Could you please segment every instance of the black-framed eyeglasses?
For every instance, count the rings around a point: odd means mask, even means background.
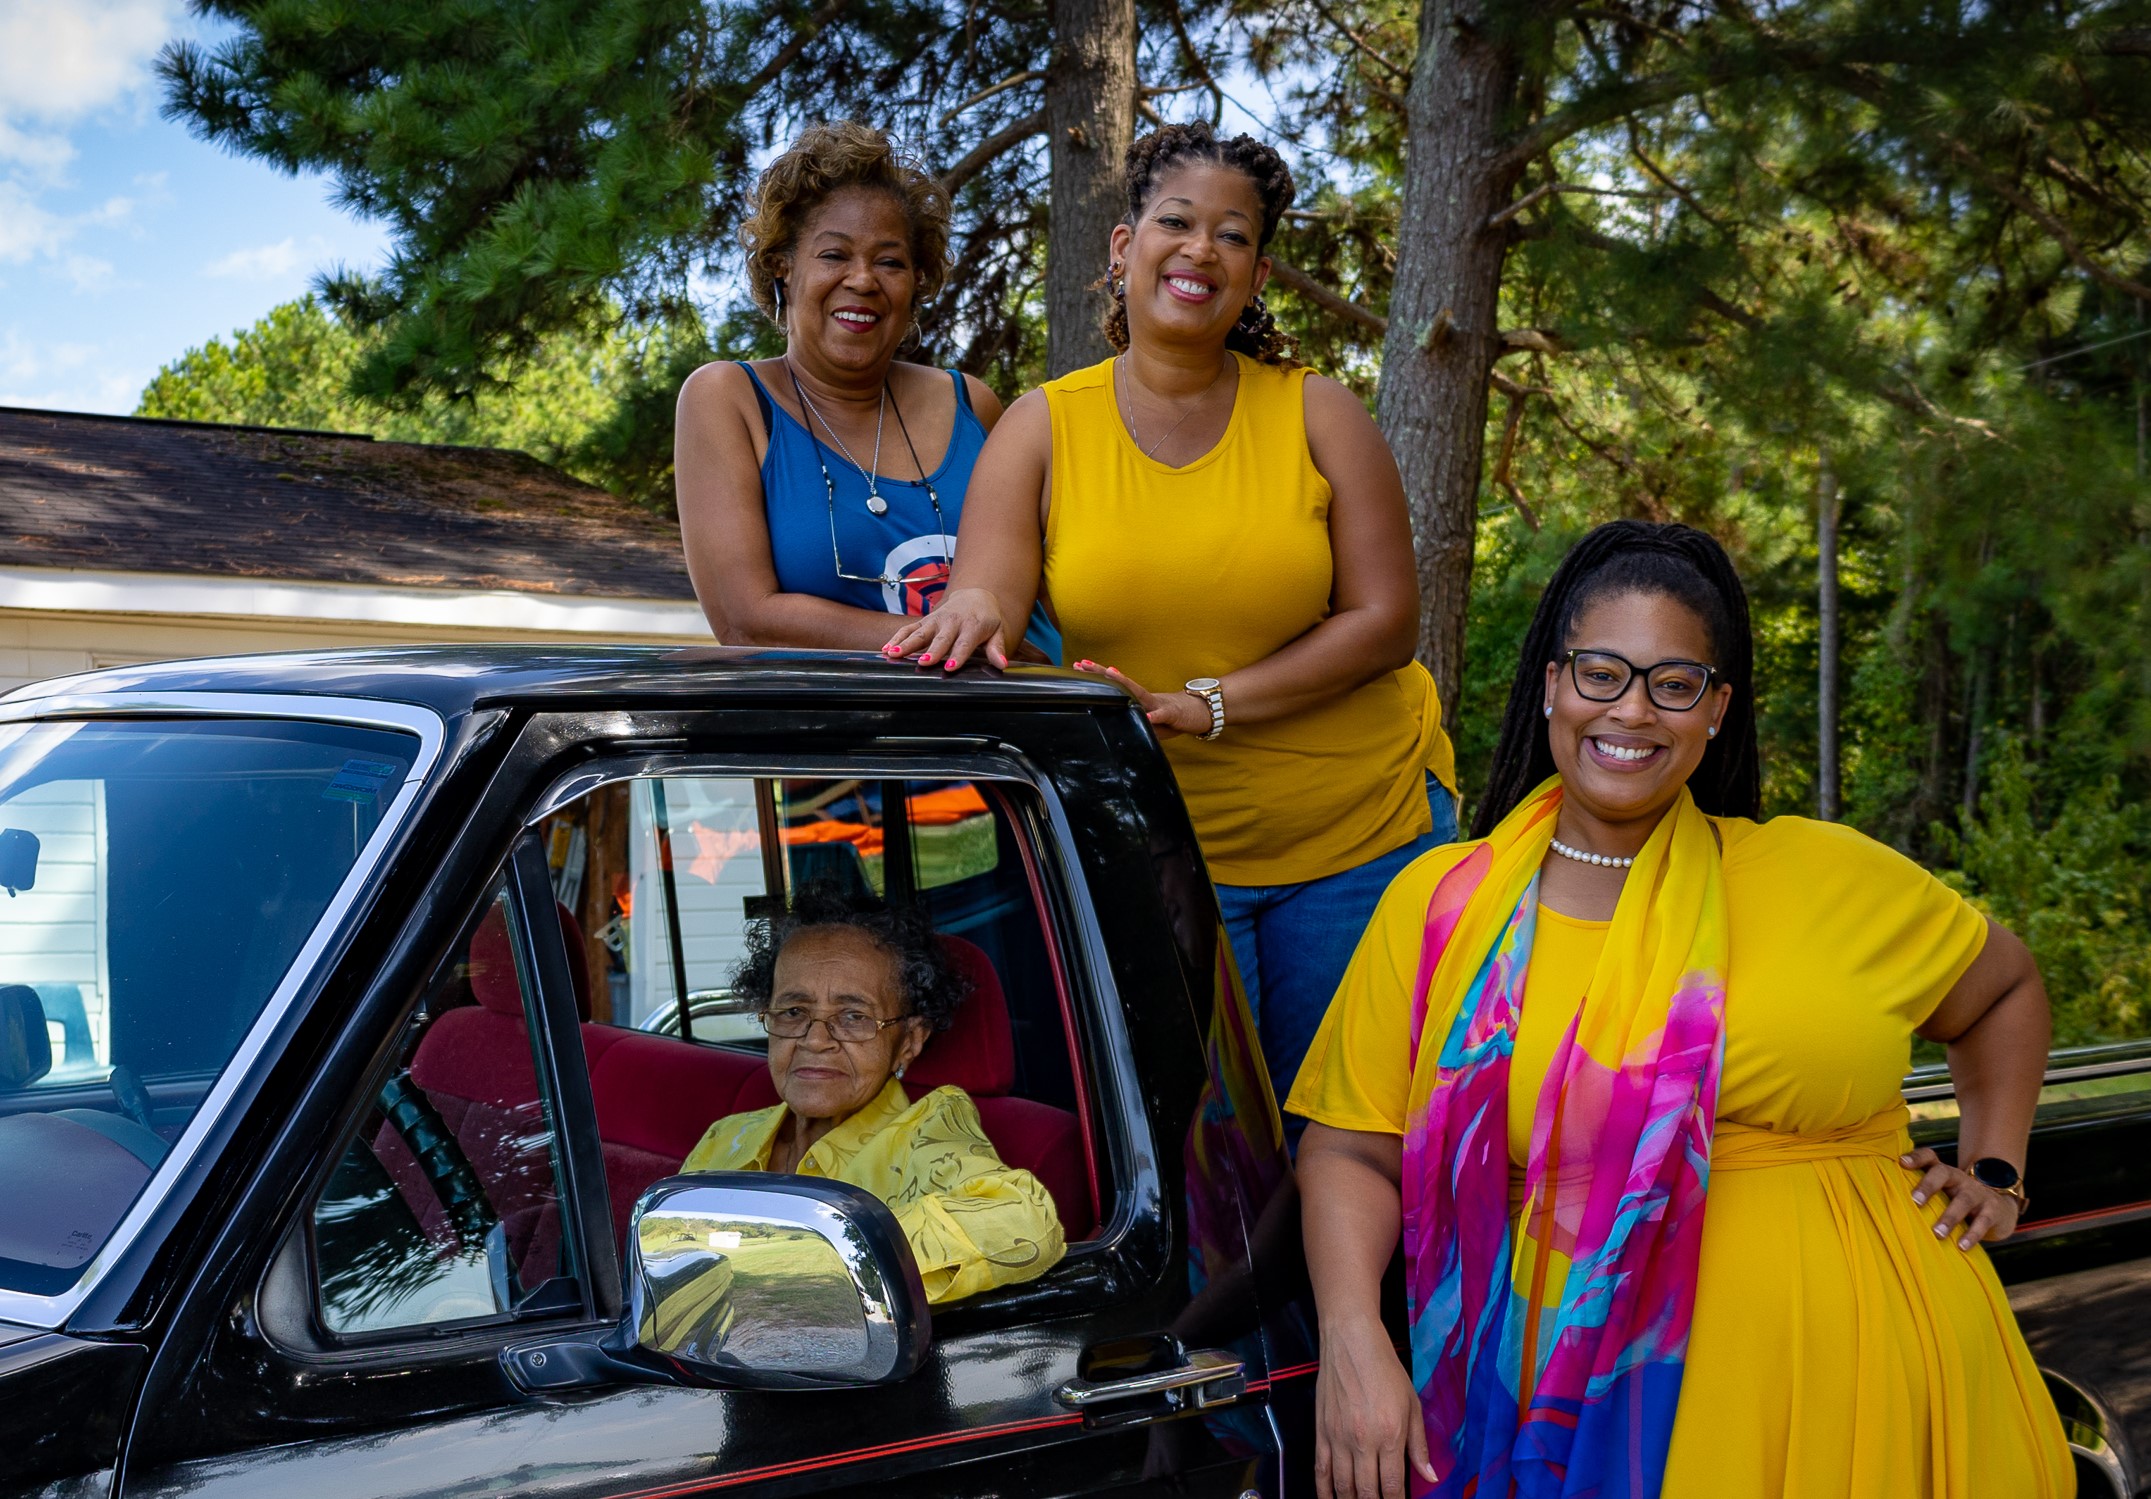
[[[773,1007],[757,1011],[757,1018],[769,1036],[774,1038],[796,1040],[805,1038],[816,1023],[821,1023],[838,1043],[863,1044],[872,1041],[882,1030],[913,1018],[908,1014],[882,1020],[864,1009],[847,1008],[825,1015],[799,1005]]]
[[[1579,695],[1592,702],[1611,703],[1623,698],[1635,677],[1642,676],[1649,701],[1664,711],[1685,712],[1697,706],[1718,674],[1715,667],[1689,660],[1667,659],[1644,668],[1611,651],[1570,649],[1563,657]]]

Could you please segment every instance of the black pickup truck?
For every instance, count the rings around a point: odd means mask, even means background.
[[[853,656],[794,652],[441,648],[253,658],[108,671],[24,688],[0,707],[0,1494],[337,1498],[503,1494],[599,1499],[741,1494],[1284,1496],[1309,1489],[1315,1330],[1276,1104],[1223,955],[1216,906],[1167,762],[1119,690],[1048,669],[932,675]],[[922,906],[973,986],[958,1021],[919,1057],[906,1086],[962,1085],[1001,1155],[1050,1189],[1070,1248],[1046,1275],[929,1311],[904,1243],[881,1204],[845,1185],[760,1174],[677,1175],[713,1119],[774,1101],[759,1029],[727,987],[746,925],[810,879]],[[2142,1234],[2151,1199],[2140,1096],[2114,1083],[2057,1106],[2027,1172],[2042,1218],[2021,1254],[2027,1323],[2065,1401],[2086,1482],[2134,1492],[2125,1416],[2151,1416],[2144,1355],[2114,1341],[2143,1320]],[[2123,1080],[2151,1064],[2114,1053],[2086,1065]]]

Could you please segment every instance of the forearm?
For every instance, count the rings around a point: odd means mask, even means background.
[[[1323,1338],[1380,1327],[1380,1283],[1400,1241],[1401,1207],[1398,1182],[1367,1158],[1375,1138],[1312,1123],[1302,1140],[1296,1172],[1303,1199],[1303,1237]],[[1390,1142],[1400,1154],[1402,1142]]]
[[[1271,655],[1221,678],[1228,725],[1258,724],[1287,718],[1334,701],[1405,666],[1411,659],[1411,636],[1382,612],[1371,608],[1337,612]]]
[[[1007,1171],[961,1183],[953,1192],[926,1195],[893,1209],[920,1269],[930,1304],[943,1304],[998,1286],[1030,1280],[1050,1269],[1065,1254],[1065,1237],[1049,1195],[1029,1172]]]
[[[806,593],[771,593],[721,609],[705,609],[722,645],[878,651],[904,619],[882,611],[863,609]]]
[[[2001,1157],[2022,1170],[2052,1035],[2049,1006],[2043,986],[2035,972],[2021,978],[1972,1025],[1949,1043],[1948,1060],[1960,1112],[1958,1159],[1964,1165],[1984,1157]]]

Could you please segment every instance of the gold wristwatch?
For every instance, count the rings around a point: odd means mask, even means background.
[[[1187,681],[1184,685],[1184,690],[1204,702],[1210,712],[1211,728],[1199,737],[1209,742],[1219,738],[1225,725],[1225,712],[1221,684],[1218,679],[1205,677]]]

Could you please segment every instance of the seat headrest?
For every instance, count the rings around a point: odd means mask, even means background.
[[[497,903],[490,908],[472,937],[469,948],[469,978],[474,996],[483,1007],[495,1013],[518,1018],[523,1014],[523,997],[507,929],[503,906]],[[568,953],[568,965],[579,1017],[587,1021],[591,1013],[587,951],[578,922],[563,904],[556,907]]]
[[[0,1089],[15,1090],[29,1087],[52,1069],[52,1053],[41,999],[36,990],[25,984],[0,985]]]
[[[523,1015],[523,1000],[519,977],[512,950],[503,906],[496,902],[487,912],[473,935],[469,947],[469,980],[474,997],[486,1009],[495,1013],[518,1018]]]
[[[1015,1084],[1015,1051],[1006,1000],[997,972],[985,951],[964,939],[944,934],[938,937],[953,966],[970,985],[970,993],[958,1009],[949,1029],[932,1037],[904,1077],[905,1091],[915,1098],[936,1087],[955,1085],[975,1097],[1005,1097]]]

